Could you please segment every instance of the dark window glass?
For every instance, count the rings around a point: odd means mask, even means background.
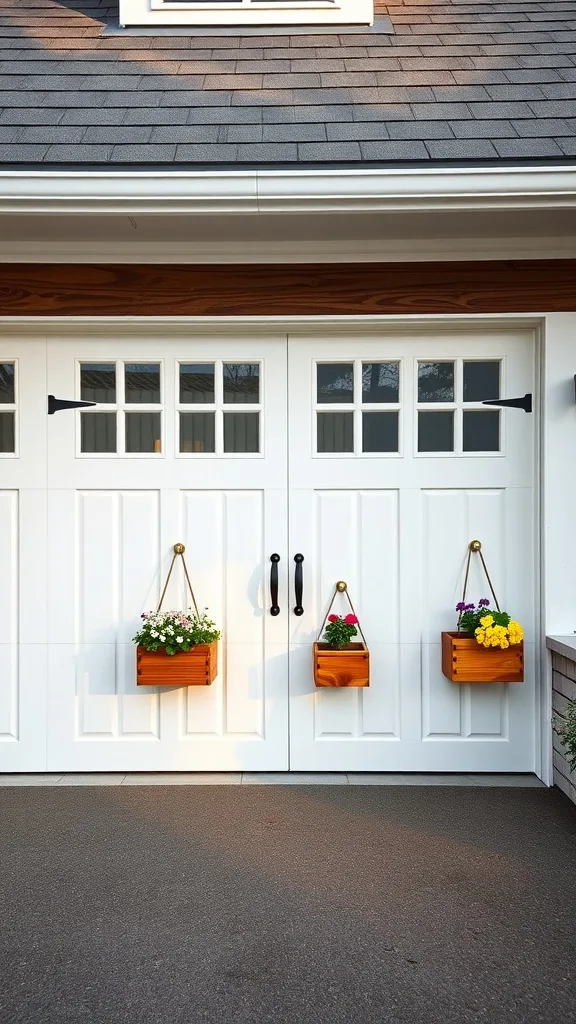
[[[116,413],[87,413],[81,413],[81,452],[86,453],[105,453],[112,454],[116,452],[117,442]]]
[[[400,368],[398,362],[391,363],[365,363],[362,367],[362,400],[364,404],[375,403],[399,403],[399,376]]]
[[[154,412],[144,412],[140,413],[130,412],[125,415],[125,440],[127,453],[160,453],[162,449],[161,442],[161,414]]]
[[[420,362],[418,368],[418,399],[419,403],[454,402],[454,362]]]
[[[0,404],[15,404],[15,392],[14,379],[15,375],[14,364],[10,363],[0,363]]]
[[[260,449],[259,427],[260,413],[224,413],[224,453],[258,453]]]
[[[418,452],[450,452],[454,450],[454,412],[426,411],[419,411],[418,416]]]
[[[259,403],[260,373],[259,364],[249,363],[225,363],[223,369],[223,392],[225,404],[255,404]]]
[[[463,450],[468,452],[485,451],[500,451],[500,414],[498,410],[490,411],[463,411]]]
[[[352,403],[354,401],[353,368],[353,363],[334,363],[330,364],[317,364],[317,403],[322,404]]]
[[[363,430],[363,452],[378,452],[389,453],[398,451],[399,429],[397,412],[364,412],[362,416]]]
[[[0,453],[15,453],[15,433],[14,412],[2,412],[0,415]]]
[[[351,411],[341,413],[317,413],[317,452],[322,453],[349,453],[354,451],[354,415]]]
[[[180,404],[210,404],[215,402],[214,364],[182,364],[180,368]]]
[[[180,413],[180,453],[213,453],[215,449],[215,413]]]
[[[116,403],[116,369],[114,363],[82,363],[80,369],[81,391],[81,400],[107,404]]]
[[[463,364],[464,402],[478,402],[500,398],[500,361],[470,361]]]
[[[160,402],[160,364],[146,364],[126,363],[125,368],[125,400],[127,404],[156,404]]]

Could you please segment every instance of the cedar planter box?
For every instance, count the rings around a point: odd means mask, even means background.
[[[188,652],[183,652],[171,656],[162,651],[150,652],[139,646],[137,648],[137,686],[183,686],[210,685],[217,676],[217,640],[210,644],[197,645]]]
[[[316,642],[313,646],[314,670],[314,679],[316,687],[369,687],[369,652],[363,643],[350,643],[343,649],[336,649],[323,642]]]
[[[498,648],[485,648],[478,644],[476,639],[463,633],[453,632],[442,632],[442,671],[447,678],[456,683],[489,683],[524,682],[524,647],[523,642],[503,650]]]

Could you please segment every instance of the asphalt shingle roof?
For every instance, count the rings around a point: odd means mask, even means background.
[[[376,8],[391,18],[394,34],[332,34],[240,36],[237,31],[213,36],[171,36],[102,35],[103,27],[119,14],[113,0],[0,0],[0,165],[197,165],[386,164],[441,161],[560,160],[576,156],[576,0],[393,0]]]

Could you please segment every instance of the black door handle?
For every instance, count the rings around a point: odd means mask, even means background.
[[[280,555],[276,553],[270,557],[271,566],[270,579],[271,606],[270,611],[271,616],[275,617],[280,614],[280,608],[278,604],[278,564],[280,560]]]
[[[303,615],[304,609],[302,604],[303,596],[303,569],[302,564],[304,561],[304,556],[301,554],[295,554],[294,559],[296,564],[295,573],[295,593],[296,605],[294,609],[294,614],[299,617]]]

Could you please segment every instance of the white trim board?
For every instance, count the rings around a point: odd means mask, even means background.
[[[383,239],[380,243],[373,240],[269,243],[252,241],[208,242],[168,242],[138,241],[131,242],[24,241],[0,242],[0,262],[9,263],[21,262],[132,263],[196,264],[303,263],[422,262],[426,261],[443,262],[458,260],[485,261],[515,259],[576,259],[576,235],[561,238],[547,237],[478,239],[474,237],[458,239]]]
[[[576,165],[546,167],[418,168],[323,170],[170,171],[0,171],[0,213],[170,213],[174,214],[251,212],[306,213],[497,209],[572,209],[576,207]]]

